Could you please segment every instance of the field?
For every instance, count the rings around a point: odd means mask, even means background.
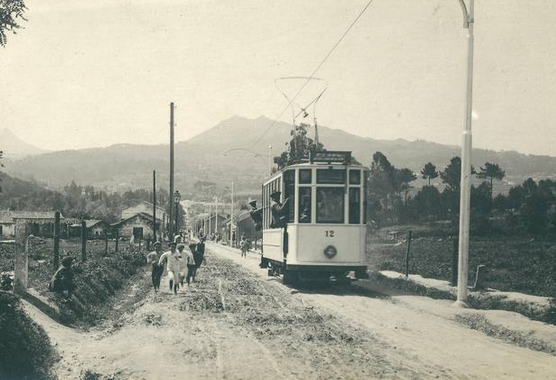
[[[487,266],[486,286],[503,291],[513,291],[542,296],[556,296],[556,243],[523,237],[513,237],[501,236],[485,238],[471,238],[470,245],[469,275],[470,285],[474,280],[477,265],[483,264]],[[403,273],[405,269],[405,257],[407,246],[407,233],[410,229],[414,230],[410,251],[409,272],[431,278],[450,280],[453,245],[453,239],[443,234],[436,234],[431,230],[397,226],[371,232],[368,237],[367,254],[371,270],[391,270]],[[399,231],[397,238],[392,238],[392,231]]]
[[[115,241],[109,241],[109,254],[105,256],[105,242],[100,240],[88,240],[87,245],[87,262],[81,262],[81,242],[77,239],[60,240],[60,258],[68,256],[74,257],[74,283],[76,288],[71,297],[67,298],[60,294],[48,292],[48,284],[54,272],[52,262],[53,240],[31,237],[28,242],[29,264],[29,287],[33,288],[59,308],[62,320],[66,323],[77,323],[87,325],[94,325],[102,320],[110,305],[109,299],[145,264],[144,253],[140,251],[130,251],[126,244],[120,243],[119,252],[115,253]],[[0,249],[0,272],[13,271],[13,260],[14,256],[13,245],[1,244]]]

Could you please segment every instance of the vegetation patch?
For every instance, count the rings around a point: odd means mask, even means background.
[[[548,344],[547,342],[534,338],[522,332],[514,331],[506,328],[500,325],[497,325],[490,322],[484,316],[477,314],[468,314],[464,315],[456,315],[454,320],[468,327],[482,332],[489,336],[504,340],[518,346],[538,351],[556,355],[556,346]]]
[[[0,378],[10,380],[52,380],[56,378],[51,371],[52,366],[57,359],[57,355],[46,332],[27,315],[23,309],[19,298],[11,293],[0,291]]]

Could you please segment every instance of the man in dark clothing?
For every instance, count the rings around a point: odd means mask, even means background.
[[[73,280],[74,273],[73,275],[72,265],[73,257],[65,257],[62,261],[61,267],[57,270],[53,276],[49,285],[49,291],[62,292],[67,291],[67,297],[71,296],[71,291],[74,289]]]
[[[190,245],[190,249],[193,255],[195,264],[195,267],[193,271],[192,276],[193,282],[195,282],[195,280],[198,268],[200,267],[204,260],[205,248],[205,242],[204,244],[205,238],[201,236],[199,243]]]
[[[253,200],[249,202],[250,207],[251,205],[250,215],[255,225],[255,229],[258,231],[262,229],[262,208],[257,208],[257,200]]]
[[[270,196],[271,199],[270,206],[272,218],[270,226],[272,228],[281,228],[286,226],[287,216],[286,217],[288,202],[289,204],[289,198],[286,198],[283,204],[280,202],[280,198],[281,192],[279,191],[274,191]]]

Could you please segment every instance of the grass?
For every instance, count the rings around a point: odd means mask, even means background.
[[[486,286],[503,291],[513,291],[534,295],[552,297],[556,295],[556,243],[548,241],[536,240],[526,237],[491,237],[487,238],[472,238],[470,242],[469,259],[469,280],[471,284],[474,279],[476,267],[481,263],[487,266]],[[431,278],[450,280],[453,246],[453,240],[445,235],[441,234],[435,234],[429,231],[416,231],[411,243],[409,272]],[[405,258],[407,243],[389,239],[389,228],[370,233],[367,252],[371,270],[391,270],[403,273],[405,269]],[[399,236],[404,239],[408,236],[403,231]],[[403,227],[406,231],[411,227]]]
[[[0,379],[34,380],[52,380],[56,378],[51,371],[52,366],[57,358],[57,356],[45,331],[28,316],[23,309],[19,298],[11,293],[0,290]]]
[[[33,237],[29,239],[28,249],[29,259],[29,286],[33,288],[46,297],[59,308],[62,322],[69,324],[78,324],[86,326],[94,325],[103,319],[108,303],[118,290],[124,286],[129,278],[145,265],[144,252],[128,250],[126,245],[120,243],[120,252],[114,252],[114,242],[110,242],[109,254],[105,256],[105,242],[98,240],[87,241],[87,262],[81,262],[81,244],[79,239],[61,240],[60,249],[61,258],[68,256],[74,257],[74,284],[76,288],[71,297],[67,298],[61,294],[49,292],[47,287],[54,272],[52,261],[53,240]],[[5,245],[0,245],[0,271],[8,271],[13,270],[13,246]]]

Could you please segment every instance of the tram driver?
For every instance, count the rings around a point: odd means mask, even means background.
[[[275,191],[270,194],[271,201],[270,206],[272,218],[270,228],[281,228],[286,226],[287,218],[287,207],[289,202],[289,198],[286,198],[283,204],[280,202],[280,198],[281,192],[279,191]]]

